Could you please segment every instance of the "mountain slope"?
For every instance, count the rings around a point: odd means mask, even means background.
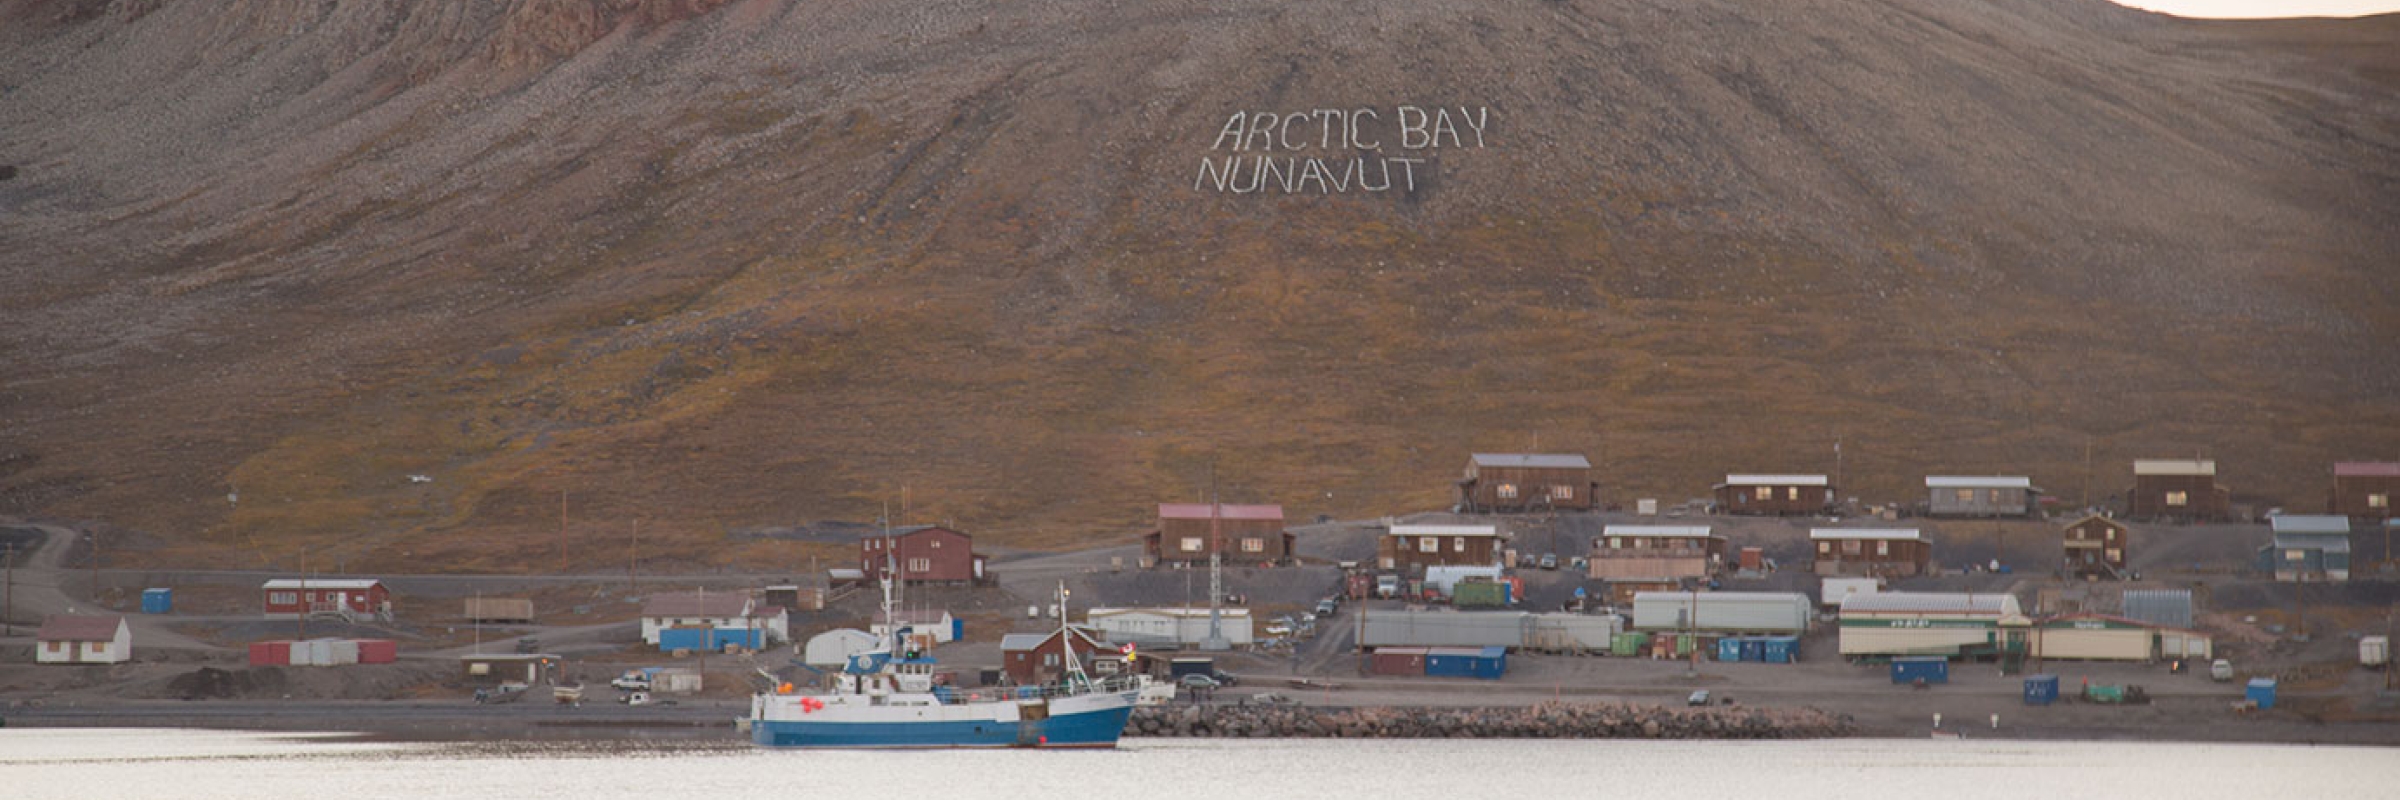
[[[1213,467],[1230,496],[1287,503],[1295,515],[1383,513],[1445,504],[1447,482],[1469,450],[1566,449],[1592,453],[1611,497],[1694,497],[1727,470],[1830,470],[1837,438],[1856,494],[1905,498],[1925,471],[2026,473],[2071,499],[2115,490],[2130,457],[2208,454],[2241,493],[2308,508],[2330,459],[2400,456],[2399,342],[2400,79],[2375,43],[2400,30],[2392,17],[2333,23],[2187,23],[2080,0],[2017,0],[1955,8],[1866,0],[1777,3],[1524,2],[1459,9],[1433,3],[1038,4],[547,0],[504,4],[0,2],[0,198],[0,512],[99,520],[156,534],[171,552],[314,547],[495,569],[552,546],[562,491],[586,535],[615,537],[638,516],[664,547],[697,551],[730,530],[869,516],[907,485],[913,512],[1028,544],[1127,532],[1156,500],[1196,497]],[[1221,133],[1233,115],[1363,109],[1380,154],[1327,148],[1324,127],[1278,132],[1300,158],[1421,158],[1415,190],[1235,194],[1208,186],[1203,160],[1236,155]],[[1484,111],[1483,147],[1399,148],[1401,106]]]

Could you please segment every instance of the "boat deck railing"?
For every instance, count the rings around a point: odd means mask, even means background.
[[[1006,686],[967,690],[950,687],[936,687],[934,694],[939,701],[945,704],[961,704],[1003,699],[1031,700],[1036,699],[1048,699],[1139,690],[1141,684],[1136,676],[1118,675],[1074,683],[1055,683],[1036,685]]]

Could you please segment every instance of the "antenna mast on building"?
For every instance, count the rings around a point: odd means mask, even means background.
[[[1210,610],[1208,635],[1200,644],[1200,649],[1206,651],[1223,651],[1231,649],[1231,642],[1223,635],[1221,602],[1223,597],[1222,572],[1221,501],[1218,495],[1212,465],[1210,494],[1211,514],[1210,547]]]

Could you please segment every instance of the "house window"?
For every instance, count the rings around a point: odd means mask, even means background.
[[[55,653],[61,652],[62,647],[62,643],[57,641],[46,642],[48,652]]]
[[[1843,543],[1843,553],[1847,555],[1857,555],[1861,554],[1863,549],[1861,540],[1845,540]]]
[[[1787,499],[1795,501],[1799,499],[1799,487],[1787,487]]]
[[[1256,537],[1251,537],[1242,539],[1241,546],[1243,552],[1250,553],[1263,553],[1264,549],[1264,540]]]
[[[2181,507],[2188,505],[2188,493],[2184,491],[2170,491],[2165,493],[2165,505],[2173,507]]]
[[[297,593],[293,592],[273,592],[269,594],[269,602],[274,604],[283,605],[289,605],[297,603]]]
[[[1453,551],[1461,553],[1466,552],[1468,539],[1462,536],[1460,537],[1454,537],[1454,544]]]
[[[1974,490],[1970,489],[1960,489],[1955,491],[1954,495],[1957,502],[1962,503],[1972,503],[1974,499]]]
[[[1182,552],[1198,552],[1202,550],[1203,539],[1199,537],[1185,537],[1181,539],[1180,545]]]
[[[1889,541],[1877,541],[1876,555],[1881,556],[1890,556]]]
[[[1516,499],[1518,496],[1518,488],[1512,483],[1502,483],[1497,486],[1496,492],[1499,498],[1504,499]]]
[[[2301,562],[2306,560],[2307,552],[2303,550],[2287,550],[2285,554],[2285,560],[2295,562]]]
[[[1817,552],[1822,555],[1831,553],[1831,543],[1820,541],[1817,545]]]
[[[2113,529],[2108,529],[2105,533],[2105,539],[2108,541],[2113,543],[2117,538],[2117,531]]]
[[[907,565],[908,571],[922,573],[930,570],[930,559],[922,557],[908,559]]]
[[[933,539],[928,542],[929,549],[939,549],[941,546],[941,541],[938,539]]]
[[[108,642],[92,642],[90,648],[90,652],[95,655],[105,654],[107,652]]]
[[[2071,529],[2071,538],[2078,540],[2082,540],[2087,538],[2086,529],[2080,526]]]
[[[1421,553],[1439,553],[1439,537],[1427,536],[1425,537],[1420,537],[1418,541],[1419,549]]]
[[[1572,500],[1574,497],[1574,491],[1572,486],[1564,485],[1555,485],[1551,487],[1551,497],[1556,500]]]
[[[1609,547],[1612,549],[1622,549],[1624,545],[1623,541],[1621,537],[1609,537]]]
[[[2380,509],[2389,507],[2390,501],[2390,497],[2388,493],[2376,493],[2367,495],[2366,500],[2367,507]]]
[[[1755,488],[1755,495],[1758,500],[1773,500],[1773,487],[1762,487]]]
[[[1060,656],[1056,653],[1044,653],[1042,663],[1043,667],[1055,667],[1059,665],[1060,661]]]
[[[2111,548],[2106,550],[2106,560],[2112,563],[2120,563],[2123,561],[2120,549]]]

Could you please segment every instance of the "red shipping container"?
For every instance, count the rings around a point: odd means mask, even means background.
[[[1763,549],[1756,547],[1743,547],[1739,552],[1739,565],[1742,570],[1751,571],[1759,571],[1763,569]]]
[[[373,640],[363,639],[358,641],[358,664],[378,664],[393,663],[396,659],[396,640]]]
[[[1423,676],[1427,649],[1419,647],[1385,647],[1376,649],[1370,656],[1370,669],[1374,674],[1385,675]]]
[[[289,666],[290,641],[270,641],[250,643],[248,660],[251,666]]]

